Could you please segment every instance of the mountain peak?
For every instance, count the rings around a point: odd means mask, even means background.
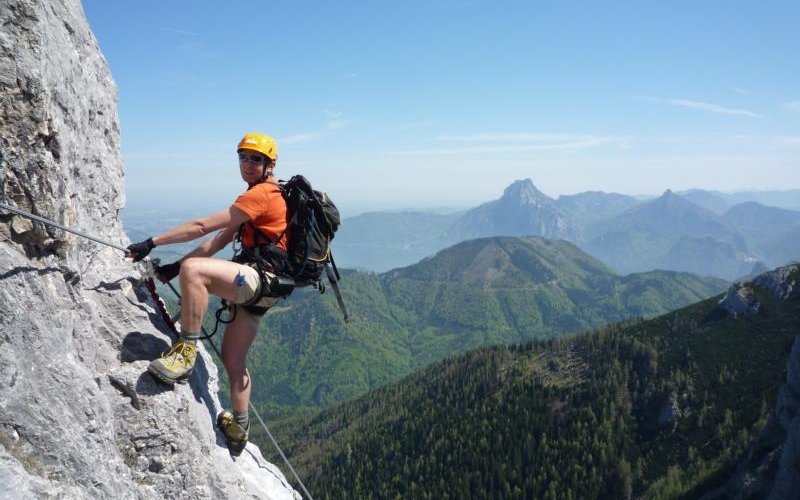
[[[487,202],[467,212],[454,223],[450,230],[452,241],[456,241],[480,237],[504,235],[509,236],[536,235],[551,238],[575,238],[579,230],[568,214],[557,205],[555,201],[539,191],[529,178],[516,181],[506,188],[501,198]]]
[[[662,209],[678,209],[687,210],[691,207],[693,209],[702,210],[702,208],[674,192],[670,189],[666,189],[663,194],[652,202],[653,205]]]
[[[530,179],[517,180],[505,189],[501,199],[507,202],[512,202],[519,205],[526,205],[539,204],[543,202],[552,202],[553,200],[538,190]]]

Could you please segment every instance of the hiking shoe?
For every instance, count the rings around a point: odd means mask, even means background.
[[[247,444],[249,433],[249,422],[247,428],[243,428],[235,419],[234,414],[224,409],[217,417],[217,425],[222,431],[226,438],[228,448],[231,455],[235,457],[239,457]]]
[[[160,380],[168,384],[173,384],[177,382],[185,382],[191,374],[195,363],[196,353],[196,345],[192,342],[188,342],[184,340],[180,340],[173,344],[169,351],[163,353],[161,358],[152,361],[148,367],[148,371]]]

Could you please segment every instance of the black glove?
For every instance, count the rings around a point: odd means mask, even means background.
[[[132,244],[127,247],[129,257],[132,257],[133,262],[139,262],[149,254],[152,249],[156,246],[153,241],[152,237],[144,241]]]
[[[154,270],[155,270],[156,276],[162,283],[166,283],[170,281],[174,278],[179,275],[180,269],[181,261],[176,261],[176,262],[162,266],[156,266]]]

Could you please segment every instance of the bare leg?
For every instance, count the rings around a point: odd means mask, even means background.
[[[246,359],[248,351],[257,331],[257,325],[240,310],[232,323],[227,326],[222,344],[222,360],[227,372],[230,386],[230,394],[233,410],[237,412],[248,412],[251,390],[251,380],[246,367]]]
[[[199,333],[202,325],[202,319],[208,307],[208,298],[210,293],[231,301],[235,299],[238,288],[234,282],[240,268],[240,264],[218,259],[197,257],[188,259],[181,263],[180,282],[182,295],[181,306],[181,326],[184,331],[195,333]]]
[[[181,301],[181,341],[176,343],[160,358],[152,361],[148,366],[148,371],[167,384],[186,380],[192,372],[196,357],[196,339],[191,339],[195,335],[199,335],[202,327],[202,319],[208,307],[209,293],[214,294],[229,300],[235,299],[239,288],[236,284],[236,278],[241,266],[232,262],[208,258],[189,258],[181,264],[180,280],[183,293]]]

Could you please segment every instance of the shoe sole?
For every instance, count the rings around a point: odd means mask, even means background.
[[[247,444],[247,442],[236,442],[228,441],[228,447],[230,454],[234,457],[238,457],[241,455]]]
[[[162,373],[156,369],[148,366],[148,372],[160,381],[168,385],[173,385],[177,383],[184,384],[188,382],[188,378],[190,377],[192,372],[187,373],[182,376],[177,378],[173,378],[166,374]]]

